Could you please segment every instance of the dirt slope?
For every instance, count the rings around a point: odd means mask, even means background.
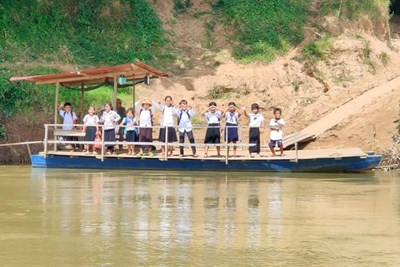
[[[248,107],[255,101],[265,108],[264,113],[266,117],[270,117],[272,107],[282,107],[287,124],[286,133],[302,130],[334,110],[372,89],[385,84],[400,75],[400,66],[399,39],[392,39],[390,48],[384,39],[389,35],[386,26],[371,21],[366,17],[361,17],[359,22],[339,21],[334,17],[319,18],[313,22],[321,25],[335,36],[332,48],[327,60],[319,61],[311,70],[306,62],[296,60],[301,53],[301,48],[295,48],[287,55],[269,64],[256,63],[243,65],[232,59],[229,53],[229,44],[226,40],[227,29],[217,27],[213,41],[217,48],[210,50],[206,48],[207,39],[205,24],[211,17],[207,14],[210,10],[209,4],[200,0],[192,0],[193,6],[185,13],[173,15],[174,0],[154,1],[153,5],[171,35],[174,43],[182,52],[177,64],[182,66],[182,75],[155,83],[152,87],[156,90],[165,90],[164,95],[170,94],[176,99],[189,99],[198,111],[204,110],[209,100],[216,100],[220,107],[233,100],[240,106]],[[400,85],[390,92],[372,101],[368,100],[356,110],[350,105],[343,109],[343,118],[338,125],[319,136],[317,140],[308,146],[313,148],[358,146],[364,149],[380,150],[390,145],[392,133],[396,131],[396,120],[399,113]],[[308,27],[305,31],[306,43],[315,37],[315,29]],[[155,93],[151,97],[157,99],[162,97]],[[398,38],[398,34],[392,34],[392,38]],[[204,122],[199,117],[197,122]],[[149,92],[142,91],[143,96]],[[200,12],[205,15],[196,16]]]

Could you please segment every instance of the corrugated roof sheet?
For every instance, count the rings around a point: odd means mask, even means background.
[[[9,81],[27,81],[39,84],[46,84],[59,83],[65,86],[71,86],[81,84],[87,84],[103,82],[113,82],[115,77],[117,77],[124,75],[128,81],[142,79],[148,75],[152,78],[159,77],[168,77],[168,74],[151,67],[142,62],[135,62],[114,66],[109,66],[93,69],[88,69],[75,72],[54,74],[19,77],[12,77]]]

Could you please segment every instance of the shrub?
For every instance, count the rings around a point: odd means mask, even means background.
[[[150,5],[146,0],[133,0],[119,1],[121,6],[115,6],[112,1],[101,0],[89,1],[65,1],[59,0],[49,1],[29,0],[23,1],[0,1],[0,37],[0,52],[6,55],[1,60],[10,61],[53,61],[81,65],[104,64],[117,64],[137,60],[149,61],[153,59],[154,55],[160,53],[166,42],[161,22]]]
[[[252,0],[218,0],[212,5],[215,11],[224,15],[226,24],[234,25],[236,32],[232,35],[233,45],[233,54],[236,58],[246,60],[257,60],[270,61],[277,55],[282,53],[288,50],[290,46],[295,45],[303,40],[303,36],[302,31],[306,21],[309,3],[311,1],[305,0],[301,1],[279,0],[260,1]]]
[[[305,59],[314,60],[314,61],[319,60],[324,60],[328,59],[331,52],[333,48],[333,42],[332,38],[325,36],[324,37],[308,44],[304,46],[303,51],[303,56]]]

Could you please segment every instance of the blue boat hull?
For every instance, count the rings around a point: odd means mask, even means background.
[[[32,167],[47,168],[68,168],[91,169],[122,169],[145,170],[165,170],[210,171],[254,171],[277,172],[358,172],[367,170],[378,166],[381,160],[381,155],[369,155],[366,157],[347,157],[338,159],[329,158],[302,159],[297,162],[287,159],[274,159],[270,160],[266,159],[237,160],[233,160],[226,164],[225,161],[193,159],[170,159],[166,161],[155,158],[147,158],[143,159],[139,158],[107,158],[103,161],[92,157],[74,157],[54,155],[50,155],[46,158],[42,155],[31,155]]]

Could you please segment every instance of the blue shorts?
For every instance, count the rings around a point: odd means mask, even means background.
[[[270,140],[269,146],[272,147],[276,147],[278,144],[278,146],[282,146],[282,139],[278,140]]]

